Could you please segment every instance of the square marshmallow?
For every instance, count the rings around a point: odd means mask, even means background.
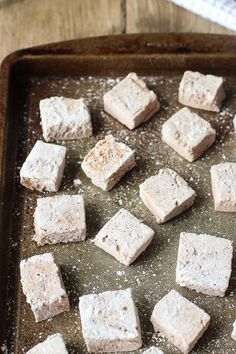
[[[51,97],[46,99],[41,100],[39,105],[40,109],[41,122],[43,131],[43,136],[46,141],[78,139],[92,136],[92,126],[90,114],[89,110],[84,101],[84,99],[76,99],[61,97]]]
[[[199,235],[192,233],[188,233],[182,232],[180,236],[176,272],[176,282],[181,286],[196,290],[197,292],[201,292],[210,295],[223,297],[228,287],[232,268],[232,260],[233,252],[232,241],[227,239],[204,234]]]
[[[192,107],[209,111],[219,112],[222,102],[225,98],[224,83],[224,78],[211,75],[204,75],[198,72],[186,71],[184,74],[179,87],[179,102],[184,105]]]
[[[106,191],[108,191],[113,188],[116,183],[130,170],[136,165],[135,160],[135,151],[130,148],[125,144],[116,141],[112,135],[108,135],[104,139],[99,141],[95,146],[85,157],[83,161],[81,166],[86,175],[90,178],[93,184]]]
[[[223,163],[221,164],[213,165],[211,168],[211,178],[212,190],[214,202],[214,206],[216,211],[231,212],[236,212],[236,163]]]
[[[151,347],[142,353],[145,354],[164,354],[163,351],[158,348],[153,346],[154,347]]]
[[[156,304],[152,314],[151,319],[155,332],[159,332],[163,335],[181,351],[186,354],[189,353],[206,330],[210,321],[210,316],[203,310],[182,296],[176,290],[172,290]]]
[[[86,343],[88,352],[107,352],[132,351],[138,349],[142,346],[141,332],[138,312],[133,299],[130,288],[125,290],[111,291],[107,291],[103,293],[97,294],[84,295],[80,299],[79,305],[83,336]]]
[[[168,120],[163,124],[162,129],[162,140],[166,143],[184,158],[191,162],[195,160],[205,152],[214,142],[216,138],[216,132],[208,122],[199,116],[195,113],[191,112],[186,106],[176,113]]]
[[[69,301],[63,282],[59,267],[55,262],[53,255],[49,252],[44,254],[34,256],[26,260],[22,260],[20,264],[21,281],[24,295],[26,296],[27,301],[30,305],[35,317],[36,322],[42,321],[69,310]]]
[[[125,125],[130,129],[133,129],[142,123],[148,120],[159,110],[160,106],[155,93],[147,88],[146,84],[134,73],[130,73],[111,90],[103,96],[104,106],[104,110],[120,122]]]
[[[45,341],[38,344],[27,352],[26,354],[68,354],[68,352],[66,348],[65,343],[61,334],[57,333],[58,334],[49,335]]]
[[[53,192],[58,191],[60,186],[63,175],[65,164],[66,148],[63,146],[52,144],[48,144],[41,141],[37,141],[30,153],[26,159],[20,171],[20,183],[24,186],[30,189],[40,191],[44,190]]]
[[[37,199],[37,206],[34,215],[34,220],[35,234],[33,239],[40,245],[51,244],[82,241],[86,238],[86,228],[84,198],[80,195],[62,195],[60,196],[41,198]]]
[[[231,334],[232,339],[236,341],[236,319],[233,324],[233,330]]]
[[[124,209],[120,209],[104,226],[97,235],[94,240],[96,246],[101,248],[110,254],[114,257],[120,262],[127,266],[131,264],[148,246],[152,240],[154,232],[151,228],[144,224],[138,219],[128,211]]]
[[[195,191],[189,187],[188,183],[174,171],[170,169],[166,168],[167,169],[161,169],[158,174],[149,178],[140,185],[140,196],[146,206],[151,212],[155,216],[157,223],[161,224],[173,218],[192,206],[196,195]]]

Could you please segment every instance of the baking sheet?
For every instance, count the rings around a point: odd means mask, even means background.
[[[179,287],[175,282],[175,272],[179,235],[181,231],[212,234],[235,240],[235,214],[214,212],[210,184],[210,165],[224,161],[236,161],[236,135],[233,131],[232,118],[236,111],[236,78],[235,67],[225,69],[223,65],[214,66],[215,58],[206,63],[206,54],[199,57],[199,66],[205,72],[211,71],[218,75],[225,74],[227,84],[227,97],[220,113],[212,113],[196,110],[217,129],[217,141],[204,156],[193,163],[187,162],[160,140],[161,125],[182,106],[177,101],[178,84],[185,69],[190,69],[188,61],[177,59],[177,68],[161,69],[161,65],[155,70],[154,64],[145,72],[151,57],[143,56],[134,60],[130,57],[126,68],[124,62],[122,69],[108,58],[109,65],[105,66],[106,57],[103,61],[102,75],[93,69],[92,75],[88,75],[89,67],[85,70],[86,75],[58,75],[25,75],[20,78],[19,91],[13,94],[16,106],[14,110],[17,129],[15,154],[13,175],[15,184],[10,234],[7,311],[5,339],[2,348],[3,353],[22,353],[46,338],[48,334],[60,332],[64,337],[70,353],[87,353],[82,336],[78,307],[79,296],[86,294],[132,287],[139,311],[144,345],[140,352],[151,345],[157,345],[166,353],[180,353],[177,349],[161,336],[154,333],[149,319],[155,303],[169,291],[174,288],[209,313],[212,319],[210,327],[196,346],[192,353],[230,354],[236,352],[235,343],[230,337],[233,322],[236,316],[236,270],[234,266],[230,285],[225,298],[212,297]],[[42,193],[30,191],[19,185],[19,169],[37,139],[42,139],[38,106],[40,99],[55,95],[78,98],[83,96],[91,109],[94,131],[94,137],[84,140],[58,143],[66,146],[68,150],[66,166],[61,188],[58,194],[68,194],[81,193],[85,196],[88,232],[86,242],[38,247],[32,239],[33,230],[33,215],[37,197],[55,194],[46,192]],[[61,265],[62,273],[71,304],[71,311],[57,316],[44,322],[36,323],[19,285],[19,270],[18,265],[20,260],[43,252],[53,252],[57,261]],[[116,84],[120,77],[133,70],[140,74],[150,88],[156,92],[161,104],[161,109],[151,120],[133,131],[127,129],[103,111],[102,95]],[[162,166],[172,168],[188,181],[191,187],[196,190],[197,196],[194,206],[176,218],[163,225],[157,225],[154,218],[146,208],[139,197],[139,184],[148,177],[157,173]],[[145,252],[129,267],[124,266],[96,246],[91,241],[100,229],[121,207],[126,208],[155,230],[154,240]],[[104,192],[92,185],[80,168],[81,161],[85,155],[101,138],[110,133],[136,150],[137,156],[137,166],[123,178],[111,192]],[[77,187],[73,186],[74,177],[79,177],[83,184]],[[120,56],[119,61],[126,60]]]

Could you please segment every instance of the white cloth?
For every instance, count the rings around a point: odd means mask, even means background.
[[[184,8],[197,14],[212,21],[217,23],[234,31],[236,31],[236,0],[168,0],[178,5],[184,7]]]

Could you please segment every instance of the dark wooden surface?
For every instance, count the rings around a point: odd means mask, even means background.
[[[226,29],[201,18],[183,9],[172,4],[166,0],[20,0],[16,1],[12,0],[6,0],[5,4],[0,5],[0,62],[9,53],[18,49],[41,44],[89,36],[104,35],[120,33],[149,32],[195,32],[218,33],[234,33]]]

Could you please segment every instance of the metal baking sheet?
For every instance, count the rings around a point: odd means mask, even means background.
[[[236,240],[235,214],[214,212],[210,183],[210,165],[224,161],[236,161],[236,135],[233,131],[232,119],[236,111],[236,36],[149,34],[142,34],[86,39],[49,45],[14,53],[3,62],[1,73],[0,115],[3,135],[1,182],[0,294],[1,318],[1,349],[3,353],[23,353],[52,333],[62,332],[70,353],[87,353],[82,336],[78,307],[79,297],[86,294],[131,287],[139,310],[144,345],[140,352],[151,345],[157,345],[169,354],[180,352],[164,338],[154,332],[149,318],[156,302],[173,287],[212,316],[210,327],[196,346],[192,353],[227,354],[236,353],[235,343],[230,337],[233,322],[236,317],[236,270],[234,265],[229,288],[225,298],[212,297],[179,287],[175,282],[175,272],[179,235],[181,231],[212,234]],[[78,98],[84,97],[91,110],[95,136],[84,140],[58,143],[66,146],[68,150],[66,167],[59,194],[81,193],[85,197],[88,232],[86,242],[38,247],[33,240],[33,215],[37,197],[55,195],[47,192],[41,193],[29,190],[19,185],[19,169],[37,139],[42,139],[38,106],[40,100],[53,95]],[[217,142],[195,163],[189,163],[161,141],[160,133],[162,124],[181,107],[177,98],[178,86],[182,75],[186,68],[225,76],[227,96],[220,113],[199,112],[201,116],[210,122],[217,130]],[[19,260],[45,252],[53,252],[57,261],[61,265],[62,273],[71,304],[71,311],[39,323],[35,323],[33,315],[23,295],[19,281]],[[151,120],[131,132],[103,111],[102,95],[115,85],[117,81],[131,71],[137,72],[156,93],[161,103],[161,109]],[[161,167],[169,167],[175,170],[191,184],[198,194],[193,207],[164,225],[157,225],[154,218],[139,199],[139,184],[149,176],[156,174]],[[154,240],[145,252],[129,267],[124,266],[90,242],[100,229],[121,207],[125,207],[155,230]],[[121,180],[111,192],[104,192],[92,185],[80,168],[82,159],[98,140],[110,133],[136,150],[137,166]],[[73,187],[73,180],[77,176],[83,181],[81,186]]]

